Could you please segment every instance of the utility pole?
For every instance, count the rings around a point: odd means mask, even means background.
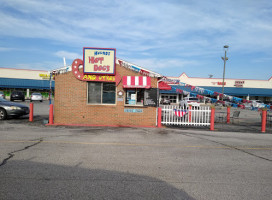
[[[226,61],[228,60],[227,53],[229,47],[230,46],[226,45],[224,47],[225,52],[225,56],[220,58],[222,58],[223,61],[224,59],[224,63],[223,76],[222,91],[222,102],[224,98],[224,92],[225,78],[225,73]]]

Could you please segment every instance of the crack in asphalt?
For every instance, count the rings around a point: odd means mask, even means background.
[[[15,156],[15,153],[26,150],[41,143],[42,141],[43,143],[43,138],[40,138],[39,141],[33,144],[27,146],[21,149],[8,153],[9,156],[3,160],[1,164],[0,163],[0,167],[5,166],[3,165],[7,164],[8,160],[9,160]]]
[[[237,147],[225,144],[220,142],[205,138],[197,136],[192,135],[189,133],[185,134],[187,133],[180,133],[183,135],[187,135],[185,136],[197,138],[203,140],[204,140],[218,144],[223,145],[221,146],[225,146],[231,149],[236,149],[234,150],[240,151],[247,154],[261,159],[272,162],[272,160],[264,157],[260,156],[257,155],[244,150]]]

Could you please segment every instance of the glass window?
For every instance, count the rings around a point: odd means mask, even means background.
[[[143,105],[144,99],[144,89],[127,89],[126,94],[126,99],[125,104],[134,105]]]
[[[103,104],[115,104],[115,82],[114,84],[112,83],[103,83],[103,91],[102,100]]]
[[[115,104],[116,94],[115,96],[116,90],[116,88],[115,83],[108,83],[88,82],[88,103],[91,104]]]

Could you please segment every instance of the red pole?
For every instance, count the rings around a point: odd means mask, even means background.
[[[210,130],[213,131],[214,131],[214,126],[215,112],[215,108],[213,107],[211,107],[211,112],[210,125]]]
[[[230,123],[230,107],[227,107],[227,123]]]
[[[32,122],[33,120],[33,109],[34,111],[33,107],[34,109],[33,103],[30,103],[30,108],[29,117],[29,121]]]
[[[262,125],[261,132],[264,133],[266,132],[266,122],[267,110],[263,109],[265,110],[262,110]]]
[[[191,118],[192,118],[191,112],[192,106],[189,106],[189,122],[191,122]]]
[[[53,104],[50,104],[49,117],[49,125],[52,125],[53,123]]]
[[[162,112],[162,108],[158,108],[158,128],[161,128],[161,120]]]

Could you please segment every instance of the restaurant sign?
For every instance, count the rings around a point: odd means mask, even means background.
[[[115,75],[115,65],[116,53],[116,49],[110,48],[98,48],[84,47],[83,50],[83,73],[86,74],[96,74],[111,75]]]
[[[105,75],[93,75],[83,74],[83,73],[79,71],[79,66],[83,65],[83,61],[80,59],[75,59],[72,64],[72,71],[74,75],[78,80],[85,81],[89,81],[106,82],[115,82],[117,86],[121,80],[121,76],[117,73],[115,76]]]

